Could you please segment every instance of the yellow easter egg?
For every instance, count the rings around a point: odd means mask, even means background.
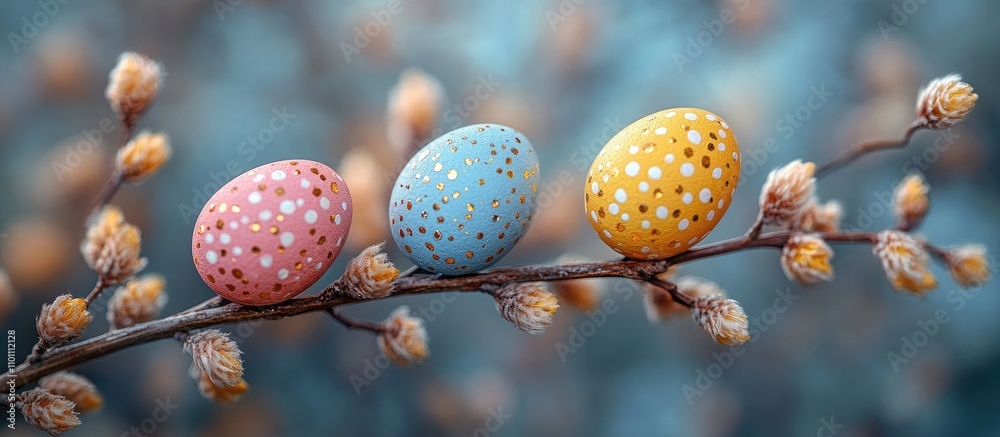
[[[740,153],[736,139],[728,124],[720,117],[710,112],[695,108],[675,108],[661,111],[642,118],[617,133],[598,154],[587,175],[585,191],[586,212],[593,227],[605,244],[627,257],[637,259],[662,259],[685,251],[708,235],[728,209],[739,179],[740,169]]]

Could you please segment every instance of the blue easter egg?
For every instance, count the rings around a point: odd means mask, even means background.
[[[509,127],[495,124],[479,124],[459,128],[435,139],[413,156],[403,169],[394,184],[389,207],[390,225],[396,245],[413,263],[427,271],[448,275],[458,275],[472,273],[494,264],[510,251],[529,228],[536,205],[536,194],[539,181],[539,164],[533,147],[523,134]]]

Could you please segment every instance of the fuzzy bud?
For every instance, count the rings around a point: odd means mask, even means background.
[[[52,304],[44,304],[36,323],[37,330],[42,343],[49,346],[55,346],[64,344],[80,336],[93,319],[87,308],[87,303],[84,299],[74,298],[68,293],[57,297]]]
[[[108,86],[105,93],[106,97],[112,108],[123,122],[128,126],[132,126],[138,117],[142,114],[155,98],[158,92],[162,75],[161,67],[155,62],[141,55],[131,52],[125,52],[120,55],[118,63],[110,73]]]
[[[106,284],[116,284],[128,279],[143,269],[148,261],[140,256],[141,240],[140,231],[134,226],[124,221],[124,216],[119,209],[113,206],[106,206],[89,225],[85,238],[81,246],[81,251],[88,266],[95,270]]]
[[[833,271],[830,261],[833,256],[833,251],[822,238],[814,234],[799,234],[790,238],[782,250],[780,261],[783,270],[788,278],[804,285],[808,285],[821,281],[828,281],[833,279]]]
[[[835,201],[831,201],[821,204],[813,200],[807,203],[798,216],[793,219],[789,229],[804,232],[835,232],[839,230],[842,216],[842,208],[839,202]]]
[[[981,286],[990,279],[992,275],[992,271],[987,258],[987,252],[985,246],[977,244],[967,244],[954,249],[948,252],[945,257],[950,273],[958,284],[966,288],[972,288]]]
[[[699,326],[707,332],[720,344],[730,346],[742,344],[750,339],[747,318],[742,308],[737,301],[718,295],[714,295],[695,299],[691,313],[693,318]]]
[[[45,377],[40,380],[38,386],[56,395],[62,396],[75,404],[75,411],[81,413],[95,411],[103,407],[103,399],[94,384],[86,378],[80,375],[74,373],[62,371]]]
[[[164,307],[167,301],[167,295],[165,291],[165,279],[158,275],[147,275],[140,278],[133,278],[115,292],[108,305],[107,312],[107,319],[112,329],[122,329],[140,323],[147,322],[154,319]]]
[[[935,288],[937,284],[936,280],[927,267],[929,257],[922,244],[910,235],[899,231],[886,230],[881,232],[877,235],[877,240],[873,246],[873,252],[880,261],[891,283],[896,290],[907,291],[919,294]]]
[[[681,316],[688,316],[691,312],[691,308],[675,301],[669,292],[652,284],[645,283],[644,304],[648,320],[653,323],[671,319]],[[707,280],[691,276],[684,276],[675,280],[675,284],[679,292],[683,293],[695,299],[711,296],[725,296],[725,291],[715,283]],[[668,280],[663,278],[659,279]]]
[[[396,364],[405,367],[421,362],[429,356],[428,343],[428,335],[423,323],[422,319],[410,316],[408,306],[400,306],[383,322],[381,331],[377,337],[377,344],[382,353]]]
[[[191,375],[197,382],[199,391],[205,398],[213,401],[218,404],[223,405],[229,404],[238,401],[249,389],[249,385],[242,377],[237,384],[230,386],[221,386],[214,384],[210,377],[195,366],[191,368]]]
[[[242,379],[243,373],[243,365],[240,356],[241,352],[237,344],[226,334],[214,329],[210,329],[190,335],[184,343],[184,351],[192,355],[196,367],[207,375],[215,385],[229,387],[238,385]]]
[[[924,181],[923,177],[918,174],[911,174],[904,179],[896,188],[894,192],[894,207],[898,222],[899,229],[906,230],[914,228],[924,218],[929,206],[929,201],[928,197],[929,187]]]
[[[145,179],[159,170],[171,156],[172,151],[166,135],[162,133],[141,132],[117,152],[114,166],[126,182],[135,182]]]
[[[42,388],[37,388],[25,392],[18,395],[18,400],[21,404],[21,412],[27,422],[33,426],[51,435],[59,435],[81,424],[74,409],[74,403],[62,396],[53,394]]]
[[[973,92],[973,87],[967,83],[961,81],[961,75],[952,74],[931,81],[925,88],[920,91],[917,101],[917,125],[923,127],[937,130],[950,128],[962,120],[973,108],[978,99],[978,95]]]
[[[554,295],[545,290],[541,283],[508,283],[496,290],[494,294],[496,307],[502,317],[524,331],[534,335],[542,334],[551,323],[554,315],[559,307],[558,301]]]
[[[399,271],[389,259],[387,254],[381,251],[384,243],[380,243],[368,247],[350,262],[342,276],[338,281],[341,292],[353,298],[362,300],[382,298],[391,294],[394,288],[394,281],[398,276]]]
[[[772,170],[763,186],[759,202],[764,224],[788,226],[800,214],[805,206],[811,201],[815,191],[814,164],[810,162],[803,163],[798,159],[779,169]]]
[[[420,146],[420,142],[429,138],[437,125],[444,99],[444,91],[439,81],[422,70],[415,68],[410,68],[402,72],[398,83],[390,91],[387,110],[388,132],[389,139],[396,152],[406,156]]]

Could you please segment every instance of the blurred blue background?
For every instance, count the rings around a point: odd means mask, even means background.
[[[349,248],[314,290],[335,279],[351,254],[388,236],[384,212],[394,168],[406,159],[386,137],[388,94],[406,68],[416,67],[439,80],[445,94],[439,129],[489,121],[524,131],[540,153],[546,198],[529,235],[502,265],[548,262],[567,252],[597,260],[613,257],[585,222],[580,185],[590,160],[611,135],[637,118],[660,109],[695,105],[725,117],[741,140],[744,176],[733,206],[708,241],[739,235],[753,222],[759,188],[769,170],[797,158],[826,163],[858,141],[898,137],[912,120],[917,89],[934,77],[958,71],[981,97],[970,118],[949,132],[920,132],[908,149],[881,153],[821,181],[819,196],[844,202],[844,227],[878,229],[894,225],[887,199],[894,185],[910,172],[922,171],[931,185],[931,211],[920,232],[943,246],[975,241],[998,248],[997,150],[1000,64],[997,1],[887,0],[645,0],[479,1],[437,0],[302,2],[220,0],[78,2],[2,2],[0,22],[7,44],[0,49],[0,258],[20,296],[16,309],[2,318],[4,329],[17,329],[20,357],[36,341],[33,322],[40,304],[65,291],[84,295],[95,279],[78,254],[84,210],[107,176],[119,130],[100,131],[114,116],[102,94],[119,53],[134,50],[161,62],[166,72],[160,96],[138,127],[168,133],[175,157],[150,182],[124,188],[115,201],[142,230],[148,270],[168,277],[169,313],[182,310],[213,295],[196,274],[189,255],[193,216],[221,182],[275,159],[306,158],[328,163],[347,177],[358,211]],[[650,325],[644,314],[641,291],[625,280],[600,281],[606,310],[589,315],[564,305],[546,335],[532,338],[502,320],[485,294],[404,297],[347,308],[351,316],[379,321],[401,303],[426,316],[432,354],[428,362],[408,370],[386,365],[368,333],[346,331],[321,314],[226,328],[242,345],[251,390],[241,402],[220,408],[201,398],[187,372],[190,360],[173,340],[144,345],[78,367],[103,391],[107,404],[70,435],[122,435],[134,427],[149,435],[305,436],[310,435],[496,435],[881,436],[999,435],[1000,350],[997,284],[963,295],[938,265],[939,289],[923,298],[894,293],[867,247],[838,245],[835,281],[805,290],[784,278],[774,250],[758,250],[686,265],[681,272],[713,279],[743,304],[757,333],[740,351],[718,346],[689,320]],[[949,318],[935,330],[922,328],[939,310]],[[166,400],[179,406],[165,417],[154,410]],[[410,265],[390,243],[391,255],[402,269]],[[40,434],[20,420],[16,435]],[[101,316],[87,332],[96,335],[107,327]],[[271,138],[248,148],[248,137]],[[565,170],[573,184],[556,183]],[[762,148],[773,137],[778,148]]]

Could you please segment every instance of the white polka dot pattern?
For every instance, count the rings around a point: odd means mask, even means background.
[[[635,259],[661,259],[685,251],[709,234],[726,211],[739,179],[740,161],[738,144],[728,124],[715,114],[697,108],[676,108],[655,113],[633,123],[614,136],[598,154],[587,175],[585,197],[587,213],[591,224],[605,243],[618,252]]]

